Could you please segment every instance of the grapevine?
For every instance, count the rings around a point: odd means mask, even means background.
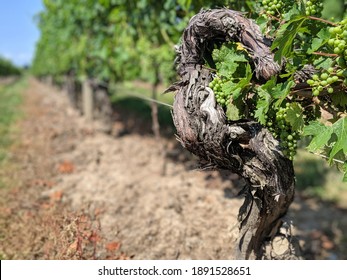
[[[209,87],[213,90],[217,104],[221,106],[227,111],[230,107],[234,108],[236,103],[240,104],[241,95],[235,94],[239,92],[238,83],[246,71],[245,69],[250,66],[248,62],[246,62],[247,52],[240,45],[228,43],[230,44],[223,45],[220,49],[213,52],[213,56],[217,67],[217,72],[214,76],[213,80],[209,83]],[[297,143],[300,137],[299,133],[295,132],[287,118],[287,112],[290,108],[290,104],[288,103],[284,106],[274,107],[267,112],[264,116],[264,121],[258,120],[256,112],[256,107],[251,105],[257,102],[256,98],[256,94],[252,94],[254,100],[247,100],[248,115],[246,115],[244,110],[238,110],[238,114],[237,118],[253,118],[268,128],[272,135],[279,140],[283,154],[292,161],[296,153]],[[260,85],[249,83],[247,88],[244,83],[242,90],[246,88],[251,92],[256,93],[259,89]],[[239,61],[238,65],[233,68],[232,62],[227,59],[231,59]],[[236,119],[230,119],[229,114],[226,115],[231,121]]]
[[[214,92],[217,104],[224,108],[227,117],[232,121],[243,118],[254,119],[268,129],[279,142],[282,152],[288,159],[293,160],[296,153],[298,142],[303,135],[308,135],[306,127],[310,127],[311,123],[315,123],[317,119],[321,117],[322,108],[331,107],[330,114],[341,115],[341,112],[347,113],[347,96],[346,92],[347,80],[346,62],[347,58],[347,18],[329,27],[329,26],[320,25],[328,31],[326,33],[317,31],[315,36],[322,36],[321,33],[329,36],[315,39],[320,45],[314,47],[317,52],[312,51],[309,55],[302,48],[302,43],[304,39],[307,48],[313,48],[312,37],[299,33],[299,28],[295,30],[295,25],[298,21],[294,18],[293,23],[294,29],[298,37],[293,36],[293,42],[282,41],[282,44],[293,44],[293,53],[287,53],[288,56],[296,53],[307,56],[306,60],[308,64],[313,63],[317,64],[307,79],[302,80],[310,90],[310,95],[305,99],[290,95],[295,89],[293,66],[287,64],[283,70],[288,78],[286,82],[274,77],[265,86],[251,77],[244,77],[247,67],[251,67],[248,62],[249,56],[247,50],[238,44],[227,43],[213,52],[216,71],[209,86]],[[319,16],[322,10],[322,4],[318,1],[304,1],[300,3],[304,8],[301,21],[308,26],[312,27],[313,22],[308,20],[312,16]],[[288,10],[289,4],[285,1],[275,1],[263,0],[262,4],[268,15],[283,14],[282,10]],[[291,22],[282,25],[284,37],[287,36],[286,31]],[[302,69],[297,66],[296,70]],[[294,61],[289,57],[289,61]],[[283,97],[279,101],[279,96]]]

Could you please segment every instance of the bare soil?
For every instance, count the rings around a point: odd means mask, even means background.
[[[237,195],[242,186],[242,181],[236,175],[215,171],[200,171],[196,159],[179,146],[173,135],[158,140],[150,134],[150,124],[144,125],[142,120],[131,114],[127,117],[123,111],[121,116],[115,111],[112,135],[101,132],[99,123],[87,123],[81,115],[69,105],[67,97],[63,92],[31,79],[25,93],[24,116],[17,126],[16,142],[13,146],[10,163],[0,174],[8,185],[0,190],[0,239],[0,253],[4,259],[234,259],[232,248],[237,236],[237,214],[243,198]],[[293,233],[299,240],[304,257],[308,259],[347,259],[347,211],[333,205],[302,196],[298,193],[286,220],[294,222]],[[142,129],[131,131],[126,127],[129,122],[135,127],[138,122]]]

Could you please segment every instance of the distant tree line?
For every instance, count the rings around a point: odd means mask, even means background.
[[[0,77],[11,76],[16,75],[20,75],[21,73],[21,72],[20,68],[16,66],[9,60],[2,57],[0,57]]]

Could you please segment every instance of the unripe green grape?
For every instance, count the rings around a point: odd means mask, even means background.
[[[335,28],[334,26],[334,33],[338,34],[342,33],[342,30],[340,26],[336,26]]]
[[[341,53],[341,49],[339,47],[335,47],[334,50],[335,55],[336,54],[340,54]]]
[[[339,77],[338,79],[338,76],[334,75],[336,76],[332,76],[332,78],[334,82],[338,81]],[[340,73],[343,74],[343,72]]]
[[[321,79],[324,80],[326,80],[328,78],[328,74],[326,73],[322,73],[321,75]]]
[[[342,50],[345,48],[345,44],[340,43],[338,46],[339,49]]]
[[[314,90],[313,93],[314,96],[318,96],[320,92],[319,90]]]
[[[339,76],[343,76],[343,70],[340,70],[336,72],[336,75]],[[332,77],[334,78],[335,81],[335,78],[333,77],[337,77],[336,76]],[[337,81],[338,79],[339,78],[336,79]]]
[[[335,45],[334,44],[335,39],[332,38],[328,40],[328,44],[331,46]]]

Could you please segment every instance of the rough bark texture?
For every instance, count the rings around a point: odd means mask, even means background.
[[[246,18],[239,12],[225,9],[203,11],[193,17],[184,32],[177,56],[178,70],[181,80],[172,86],[169,90],[177,90],[175,97],[173,112],[173,117],[179,140],[183,146],[206,162],[208,166],[229,170],[238,174],[244,178],[246,183],[243,192],[245,199],[244,203],[239,212],[240,234],[239,242],[236,247],[239,258],[251,259],[270,258],[292,258],[293,250],[288,242],[288,250],[283,250],[281,256],[271,254],[271,249],[268,253],[264,245],[270,243],[282,224],[281,218],[285,215],[294,197],[294,174],[292,162],[282,155],[278,142],[266,129],[256,122],[251,120],[227,121],[223,110],[216,102],[213,91],[208,87],[212,77],[209,69],[203,67],[204,59],[211,58],[212,47],[216,42],[235,41],[242,43],[250,55],[256,79],[260,81],[266,81],[272,76],[279,73],[280,67],[274,60],[267,41],[260,32],[259,28],[253,21]]]
[[[110,98],[109,92],[108,85],[107,83],[100,83],[97,81],[91,81],[92,89],[93,89],[94,109],[94,114],[95,120],[99,121],[101,126],[101,130],[107,133],[111,132],[112,126],[112,104]]]

